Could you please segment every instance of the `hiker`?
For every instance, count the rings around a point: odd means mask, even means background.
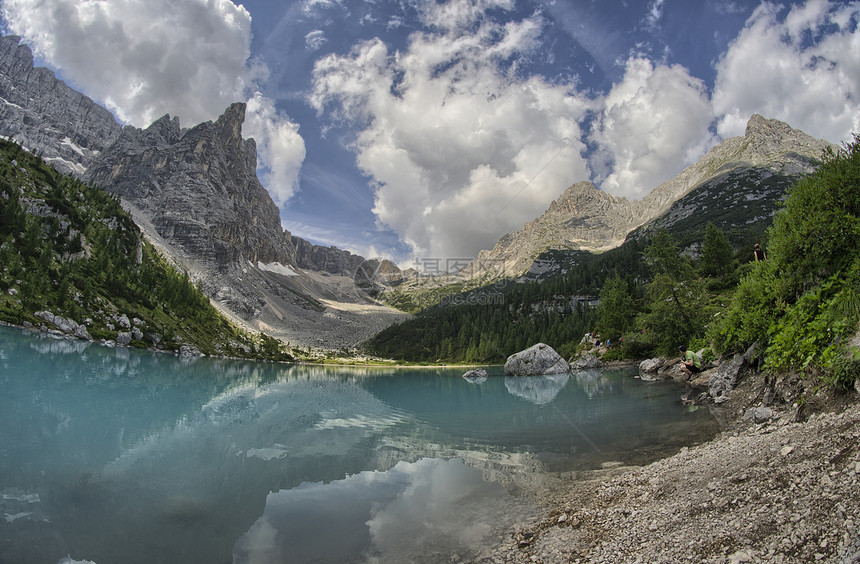
[[[688,351],[686,345],[682,345],[677,348],[682,354],[680,370],[689,377],[701,371],[701,361],[696,353],[692,351]]]
[[[766,260],[766,256],[764,250],[761,248],[759,243],[754,244],[754,255],[756,262],[762,262]]]

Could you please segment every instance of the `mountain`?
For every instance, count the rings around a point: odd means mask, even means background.
[[[0,140],[0,256],[0,317],[2,321],[33,328],[56,335],[71,335],[85,341],[98,341],[177,352],[184,355],[209,354],[234,357],[292,360],[275,339],[247,334],[225,320],[186,276],[169,266],[143,238],[130,216],[120,206],[116,196],[65,175],[14,143]]]
[[[377,303],[366,294],[366,273],[383,271],[396,280],[399,271],[389,261],[370,260],[337,248],[316,246],[281,229],[278,208],[256,177],[256,148],[254,140],[242,138],[245,104],[232,104],[217,120],[182,129],[177,118],[164,116],[145,129],[118,125],[109,112],[64,84],[46,69],[34,68],[31,50],[16,37],[0,38],[0,109],[0,134],[12,138],[56,167],[121,196],[123,204],[159,251],[193,278],[222,311],[243,325],[297,345],[339,349],[357,344],[386,326],[405,317],[401,312]]]
[[[29,47],[20,43],[20,38],[16,36],[0,37],[0,122],[3,135],[14,139],[30,150],[39,153],[43,159],[62,172],[80,175],[98,154],[108,146],[119,136],[121,128],[110,112],[56,78],[53,72],[44,68],[34,68],[33,55]]]
[[[600,252],[619,246],[632,231],[663,215],[680,199],[708,183],[721,183],[726,177],[750,175],[765,178],[776,176],[794,178],[813,171],[826,148],[833,146],[829,142],[814,138],[779,121],[755,115],[749,120],[744,136],[727,139],[711,149],[702,159],[685,169],[674,178],[660,185],[641,200],[618,198],[601,191],[588,182],[574,184],[552,203],[545,213],[518,231],[502,236],[492,250],[481,251],[473,264],[463,271],[473,278],[515,278],[530,272],[531,278],[556,271],[563,266],[551,258],[553,253],[541,254],[547,251],[583,251]],[[696,210],[686,207],[676,213],[691,215]]]

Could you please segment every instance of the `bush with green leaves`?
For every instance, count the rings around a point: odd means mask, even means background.
[[[857,331],[860,318],[860,137],[841,150],[828,152],[818,170],[792,187],[769,232],[769,260],[757,264],[741,281],[731,305],[710,333],[716,346],[723,351],[740,351],[757,341],[766,347],[766,366],[773,369],[804,369],[816,367],[828,375],[844,369],[850,351],[846,351],[846,340]]]

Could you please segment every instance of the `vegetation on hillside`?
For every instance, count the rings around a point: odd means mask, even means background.
[[[860,350],[855,346],[849,348],[847,342],[857,331],[860,318],[860,137],[839,151],[830,152],[815,174],[798,182],[791,190],[783,208],[777,215],[770,230],[768,259],[743,277],[722,320],[711,329],[710,335],[719,351],[739,351],[757,342],[763,348],[766,367],[776,370],[798,369],[819,371],[829,383],[842,388],[852,385],[860,369]]]
[[[860,305],[857,208],[858,202],[856,142],[843,152],[827,156],[818,173],[806,179],[763,175],[754,171],[728,174],[677,203],[667,216],[685,217],[673,223],[656,222],[633,233],[621,247],[601,254],[568,253],[567,274],[539,282],[508,282],[449,297],[446,303],[423,309],[414,319],[389,328],[367,343],[369,351],[388,357],[423,362],[501,362],[512,353],[538,342],[545,342],[567,357],[579,352],[583,333],[594,331],[613,345],[603,359],[640,358],[652,355],[676,356],[679,343],[698,349],[713,345],[719,353],[743,350],[755,341],[764,345],[772,368],[818,366],[844,385],[849,372],[858,368],[845,354],[844,340],[856,331]],[[754,242],[766,244],[771,259],[764,263],[753,262]],[[734,201],[735,216],[721,202]],[[781,209],[771,230],[773,209]]]
[[[124,328],[118,322],[137,318],[141,323],[132,346],[177,350],[184,344],[193,346],[205,354],[253,358],[286,359],[292,358],[275,339],[247,334],[229,323],[183,273],[176,271],[142,237],[138,228],[121,207],[116,197],[58,172],[14,143],[0,140],[0,320],[17,325],[28,324],[41,325],[46,322],[33,314],[48,311],[83,325],[94,339],[115,340]]]

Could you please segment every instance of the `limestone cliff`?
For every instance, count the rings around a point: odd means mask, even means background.
[[[106,188],[118,194],[145,214],[160,236],[210,268],[224,274],[243,261],[291,264],[292,245],[281,230],[279,212],[256,176],[256,147],[253,140],[244,140],[240,134],[245,112],[245,104],[232,104],[216,122],[205,122],[185,131],[180,130],[179,120],[166,115],[144,130],[126,126],[116,141],[95,160],[84,175],[84,180]]]
[[[60,171],[80,176],[95,156],[119,136],[121,127],[109,112],[85,96],[70,88],[46,68],[34,68],[32,51],[28,46],[21,44],[18,36],[0,37],[0,134],[20,143],[29,150],[40,155]]]
[[[299,345],[338,348],[357,344],[405,315],[377,304],[366,293],[385,276],[396,279],[400,270],[386,261],[370,260],[337,248],[314,245],[281,229],[279,210],[256,176],[256,142],[241,135],[246,105],[233,103],[217,120],[182,129],[177,117],[164,116],[145,129],[119,125],[108,111],[66,85],[47,69],[34,67],[32,51],[16,37],[0,37],[0,134],[11,138],[64,172],[69,172],[121,196],[123,203],[141,228],[166,257],[191,275],[222,310],[239,323]]]

